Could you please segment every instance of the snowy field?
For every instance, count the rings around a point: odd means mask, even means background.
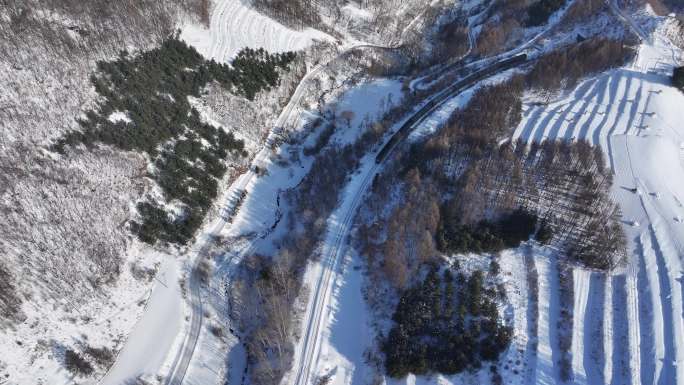
[[[301,50],[309,46],[315,40],[334,40],[330,36],[320,31],[309,28],[302,31],[293,30],[258,12],[252,8],[244,4],[242,0],[217,0],[213,5],[211,21],[209,29],[197,24],[189,24],[183,27],[180,38],[192,45],[207,59],[213,59],[219,62],[228,63],[242,48],[263,48],[272,53]]]
[[[574,321],[572,352],[575,382],[582,384],[684,384],[684,330],[682,262],[684,233],[682,197],[684,193],[684,170],[682,166],[684,146],[684,95],[668,84],[674,65],[681,65],[681,53],[664,35],[661,24],[640,46],[637,59],[629,66],[613,70],[584,81],[566,96],[547,104],[530,103],[525,106],[524,119],[513,135],[514,140],[520,138],[527,142],[551,140],[585,140],[604,149],[608,164],[615,172],[612,196],[620,205],[629,244],[627,268],[610,276],[579,270],[574,271],[575,286]],[[540,318],[553,317],[553,307],[540,306]],[[554,359],[547,354],[539,354],[540,363]],[[544,281],[546,266],[539,270],[540,282]]]

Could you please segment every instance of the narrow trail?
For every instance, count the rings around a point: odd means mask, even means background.
[[[539,341],[538,332],[539,328],[538,324],[539,320],[539,277],[534,258],[532,246],[526,245],[523,250],[528,292],[527,321],[526,330],[527,328],[528,341],[525,352],[527,366],[524,375],[526,385],[536,385],[537,357],[537,353]]]
[[[603,368],[605,364],[604,339],[604,315],[605,278],[603,274],[580,269],[576,269],[575,276],[575,290],[576,302],[574,330],[578,337],[573,339],[573,366],[575,370],[576,382],[580,384],[602,384],[606,382],[603,373]],[[578,347],[574,343],[578,341]]]
[[[658,384],[675,383],[684,380],[682,370],[683,356],[680,343],[684,337],[684,332],[682,328],[682,300],[680,284],[672,274],[681,272],[681,267],[679,263],[679,256],[671,253],[671,248],[668,243],[655,228],[659,223],[653,222],[649,229],[651,237],[651,241],[655,251],[661,297],[665,305],[662,309],[665,326],[664,334],[665,346],[665,355],[663,359],[663,372]]]
[[[573,269],[574,299],[573,324],[576,325],[573,330],[572,341],[573,360],[572,364],[575,382],[577,385],[581,385],[587,381],[587,371],[584,365],[584,359],[588,336],[592,329],[585,320],[587,314],[586,309],[589,296],[589,280],[590,272],[580,269]]]
[[[604,383],[612,383],[614,343],[613,342],[613,309],[612,305],[613,299],[612,280],[610,276],[604,277],[605,284],[602,307],[603,309],[603,339],[602,337],[604,354],[601,358],[603,365],[603,374]]]
[[[630,366],[630,327],[626,309],[628,309],[627,282],[627,276],[623,274],[610,276],[613,288],[612,303],[608,305],[613,307],[613,317],[612,321],[613,329],[613,349],[612,356],[613,368],[610,385],[629,385],[632,381]]]
[[[557,327],[560,314],[560,297],[557,260],[554,255],[535,257],[535,263],[539,276],[539,297],[540,295],[538,324],[539,342],[537,352],[536,383],[542,385],[559,384],[559,372],[557,364],[560,360],[560,352]]]
[[[662,328],[662,316],[659,317],[655,311],[661,303],[654,301],[660,297],[652,293],[651,282],[647,265],[650,261],[651,248],[650,239],[642,235],[638,239],[639,266],[637,280],[637,301],[639,313],[639,339],[640,343],[639,348],[640,355],[639,360],[639,367],[640,371],[639,376],[642,384],[655,384],[656,373],[660,371],[661,361],[655,357],[659,354],[658,350],[662,345],[662,335],[655,332]]]
[[[628,323],[628,329],[629,367],[630,371],[629,376],[632,384],[641,384],[641,357],[640,350],[642,345],[641,322],[639,308],[639,299],[637,266],[631,262],[625,277],[626,302],[625,307],[625,313]]]

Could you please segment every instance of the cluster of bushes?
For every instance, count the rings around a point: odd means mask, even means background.
[[[419,375],[435,372],[447,374],[455,374],[468,369],[479,369],[484,362],[497,360],[499,356],[508,346],[511,340],[512,330],[501,323],[496,304],[497,291],[486,284],[483,273],[479,270],[468,276],[458,271],[455,276],[448,268],[441,273],[433,267],[423,281],[406,290],[402,295],[392,318],[395,323],[381,346],[386,358],[385,368],[388,375],[399,378],[411,373]]]
[[[684,67],[676,67],[673,72],[672,81],[673,85],[679,89],[684,92]]]
[[[521,29],[520,18],[511,15],[500,19],[492,19],[484,24],[475,44],[475,52],[481,56],[489,56],[499,52],[521,35]]]
[[[279,74],[278,70],[285,70],[296,57],[295,52],[290,52],[271,54],[266,51],[262,48],[257,49],[245,48],[239,52],[230,65],[222,64],[216,62],[212,59],[208,64],[208,69],[211,76],[225,87],[252,101],[260,91],[269,89],[278,85],[279,79]]]
[[[454,197],[442,212],[442,230],[438,233],[437,244],[442,250],[457,251],[481,250],[490,251],[514,245],[528,237],[535,227],[532,218],[514,216],[515,220],[505,220],[502,225],[492,223],[488,218],[505,218],[520,207],[538,219],[539,228],[536,237],[539,242],[559,244],[569,258],[591,268],[606,270],[615,266],[624,255],[625,239],[620,224],[616,219],[617,206],[610,198],[609,191],[612,183],[611,172],[604,164],[604,157],[599,147],[592,147],[586,142],[568,142],[546,141],[541,145],[534,143],[530,146],[520,142],[491,151],[474,151],[470,145],[455,145],[445,154],[430,158],[420,169],[432,172],[431,179],[445,192]],[[508,244],[499,236],[507,225],[515,235],[508,237]],[[462,168],[454,170],[454,163],[460,163]]]
[[[556,90],[562,87],[572,87],[583,77],[615,67],[622,65],[634,55],[634,50],[626,45],[624,41],[618,41],[606,38],[596,37],[573,45],[567,48],[553,51],[541,57],[527,76],[526,80],[529,87],[550,91]]]
[[[528,9],[528,25],[533,26],[537,26],[542,25],[547,23],[550,16],[561,8],[565,4],[565,0],[539,0],[532,4]]]
[[[3,319],[11,321],[19,321],[25,317],[21,309],[22,301],[18,295],[15,279],[5,267],[3,264],[0,264],[0,319]]]
[[[447,61],[451,59],[462,57],[468,50],[469,43],[468,28],[462,21],[452,21],[452,22],[441,25],[436,35],[436,51],[432,60],[436,62],[439,61]]]
[[[64,363],[67,370],[73,374],[83,376],[87,376],[93,373],[94,369],[93,367],[82,355],[71,349],[66,349],[64,356]]]
[[[507,213],[495,220],[483,220],[474,225],[462,225],[455,212],[450,212],[448,203],[442,209],[441,222],[436,235],[438,249],[443,252],[458,253],[474,252],[479,253],[490,253],[516,247],[522,242],[528,240],[535,230],[537,222],[537,216],[522,209]]]
[[[318,136],[313,146],[308,146],[303,149],[303,154],[307,156],[317,155],[329,142],[335,132],[337,128],[336,124],[334,122],[330,122],[323,128],[321,132]],[[316,126],[314,123],[314,127]]]
[[[68,371],[75,375],[84,376],[88,376],[92,374],[95,369],[92,363],[93,361],[99,368],[109,368],[115,360],[114,352],[110,349],[105,347],[97,348],[85,345],[82,354],[71,348],[66,348],[64,352],[64,365]]]
[[[221,129],[202,122],[198,111],[189,104],[188,96],[199,97],[202,89],[208,82],[215,80],[234,93],[253,99],[258,92],[276,86],[279,80],[279,70],[285,70],[295,57],[294,53],[272,55],[263,50],[246,49],[240,52],[231,66],[206,61],[196,50],[174,36],[163,41],[160,47],[134,56],[122,51],[118,60],[98,63],[98,71],[90,78],[97,92],[103,97],[97,108],[88,112],[79,122],[83,130],[68,133],[52,147],[62,153],[66,147],[82,143],[89,147],[99,143],[111,145],[123,150],[146,152],[153,160],[154,170],[151,176],[161,188],[167,201],[180,206],[181,214],[173,216],[152,198],[137,205],[141,220],[132,223],[131,228],[142,241],[152,244],[158,241],[186,244],[200,225],[213,200],[217,195],[218,180],[224,175],[227,169],[225,162],[229,155],[237,156],[244,155],[243,142]],[[125,114],[125,119],[111,119],[114,113]]]

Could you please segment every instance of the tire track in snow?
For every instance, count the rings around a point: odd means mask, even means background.
[[[627,277],[625,274],[610,276],[613,290],[612,301],[613,316],[612,320],[613,328],[613,350],[612,354],[613,368],[611,381],[611,385],[629,385],[631,380],[630,369],[630,338],[629,319],[625,310],[628,309],[627,282]]]
[[[618,82],[616,86],[616,92],[611,100],[611,106],[615,105],[616,97],[620,99],[616,108],[611,108],[612,123],[609,129],[605,130],[601,127],[595,134],[598,138],[598,141],[594,143],[600,143],[601,148],[607,149],[608,157],[611,169],[615,171],[612,146],[612,138],[618,126],[620,121],[624,116],[625,110],[627,105],[629,92],[632,80],[632,75],[628,76],[619,76]],[[624,71],[618,71],[617,74],[622,74]]]
[[[559,372],[557,365],[561,357],[560,350],[558,344],[558,331],[557,327],[560,314],[560,300],[558,268],[556,258],[552,253],[546,256],[539,256],[535,258],[535,263],[539,276],[539,294],[540,294],[538,323],[539,341],[537,352],[536,379],[535,383],[541,385],[558,384]]]
[[[604,354],[602,355],[603,367],[603,383],[612,383],[613,359],[612,355],[614,350],[613,337],[613,326],[612,322],[613,314],[612,303],[613,299],[612,284],[612,280],[608,277],[604,276],[603,283],[604,281],[603,310],[603,350]],[[605,357],[607,353],[609,356]]]
[[[614,348],[613,339],[614,338],[613,331],[613,280],[609,277],[604,275],[603,278],[603,324],[603,355],[600,357],[603,362],[603,383],[608,384],[612,382],[613,368],[613,352]]]
[[[580,269],[576,269],[576,304],[576,321],[574,325],[574,332],[578,334],[577,338],[573,340],[573,356],[575,375],[579,374],[579,378],[575,377],[578,384],[602,384],[606,382],[603,373],[605,358],[603,342],[604,338],[604,323],[603,312],[605,289],[605,278],[603,274]],[[580,346],[574,346],[576,340]]]
[[[584,352],[586,348],[586,338],[587,330],[591,331],[591,328],[586,327],[586,309],[589,296],[589,281],[590,271],[577,268],[573,270],[574,293],[573,328],[572,344],[573,358],[572,364],[575,383],[579,385],[586,383],[587,379],[587,375],[584,366]]]
[[[671,273],[677,268],[679,258],[676,254],[672,255],[670,247],[655,228],[656,223],[652,222],[649,228],[652,243],[655,252],[658,275],[660,286],[660,293],[661,299],[665,304],[661,309],[665,326],[664,330],[665,354],[663,358],[663,369],[658,379],[658,385],[675,384],[684,379],[682,375],[682,353],[680,344],[684,335],[682,328],[682,306],[681,289],[677,290],[678,283]]]
[[[644,253],[644,268],[648,281],[647,287],[649,290],[651,307],[643,310],[642,314],[648,311],[653,315],[653,321],[651,333],[653,334],[653,348],[650,359],[654,361],[653,370],[650,375],[647,371],[642,371],[642,380],[648,384],[662,384],[661,381],[664,375],[673,374],[671,365],[665,366],[665,359],[672,347],[672,341],[666,342],[667,335],[671,337],[671,333],[666,330],[667,325],[665,321],[667,317],[666,310],[666,306],[663,302],[666,300],[661,293],[664,282],[661,282],[662,271],[659,271],[658,260],[652,245],[652,237],[649,231],[643,233],[640,238]],[[644,356],[642,353],[642,367],[643,369]],[[645,351],[643,352],[649,355],[649,352]],[[671,307],[667,306],[671,311]]]
[[[528,292],[527,321],[528,341],[526,348],[526,361],[525,383],[529,385],[536,385],[537,356],[537,351],[539,342],[538,333],[539,305],[539,278],[533,254],[533,250],[531,245],[524,246],[524,263],[526,268]]]
[[[641,344],[641,322],[639,310],[639,293],[637,288],[638,282],[638,268],[631,262],[625,279],[626,291],[626,314],[628,321],[629,339],[628,337],[629,353],[630,383],[637,385],[641,384],[641,358],[640,354]],[[641,260],[641,255],[637,254],[640,262]]]
[[[638,289],[638,294],[637,299],[639,314],[640,339],[639,376],[642,384],[646,385],[655,383],[656,372],[660,370],[660,361],[656,359],[658,352],[658,346],[662,347],[662,336],[656,333],[657,328],[662,328],[662,318],[659,318],[654,311],[659,302],[655,303],[654,299],[658,298],[657,293],[653,293],[653,287],[651,284],[651,279],[647,265],[651,259],[647,254],[652,251],[649,238],[642,234],[637,240],[637,245],[639,260],[639,269],[636,281]]]

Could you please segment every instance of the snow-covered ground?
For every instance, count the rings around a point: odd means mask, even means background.
[[[684,384],[684,351],[683,274],[681,257],[684,253],[684,230],[681,219],[684,214],[681,198],[684,194],[683,150],[684,146],[684,94],[670,86],[669,77],[674,66],[681,65],[681,53],[663,34],[664,22],[651,32],[652,25],[641,25],[637,27],[649,35],[640,46],[637,59],[631,65],[613,70],[585,80],[566,96],[545,105],[529,103],[526,107],[523,121],[512,135],[514,139],[521,138],[528,142],[550,140],[585,140],[604,149],[609,165],[615,173],[612,196],[620,205],[629,243],[627,267],[608,276],[581,270],[575,271],[575,301],[572,355],[575,382],[583,384],[609,383]],[[552,359],[540,354],[539,361]],[[552,311],[542,306],[539,312]],[[540,269],[540,281],[545,273]]]
[[[216,0],[213,5],[210,29],[196,24],[188,24],[183,27],[180,38],[192,45],[204,56],[208,59],[213,59],[219,62],[228,63],[242,48],[263,48],[272,53],[301,50],[309,46],[315,40],[334,40],[330,36],[320,31],[309,28],[302,31],[297,31],[289,28],[245,5],[242,0]]]
[[[155,284],[147,301],[143,315],[136,324],[132,332],[128,335],[126,344],[119,353],[119,357],[102,381],[100,381],[100,385],[118,385],[142,375],[155,375],[163,365],[166,358],[166,353],[171,350],[177,335],[181,328],[181,322],[183,317],[182,298],[180,283],[180,274],[178,262],[170,258],[163,262],[161,267],[155,278]]]

